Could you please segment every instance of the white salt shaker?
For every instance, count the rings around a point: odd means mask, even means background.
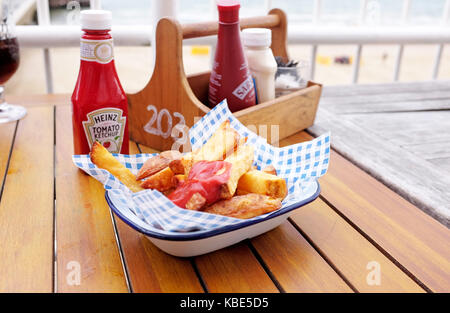
[[[270,50],[271,40],[271,30],[263,28],[250,28],[242,31],[242,40],[249,67],[251,74],[255,81],[258,103],[266,102],[275,98],[275,74],[277,70],[277,65],[271,49]]]

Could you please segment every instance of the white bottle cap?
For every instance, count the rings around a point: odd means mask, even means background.
[[[81,29],[96,30],[107,30],[111,29],[112,15],[110,11],[102,10],[83,10],[80,17],[81,25]]]
[[[242,41],[245,46],[252,47],[269,47],[271,44],[271,30],[266,28],[247,28],[249,29],[244,29],[242,32]]]

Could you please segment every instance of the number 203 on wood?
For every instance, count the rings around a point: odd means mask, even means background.
[[[157,108],[153,105],[148,105],[147,110],[153,113],[149,121],[145,124],[144,129],[146,132],[154,135],[163,137],[165,140],[169,137],[176,139],[171,149],[177,149],[181,146],[185,145],[188,141],[187,138],[188,128],[186,125],[184,116],[178,112],[173,112],[173,119],[171,114],[166,108],[162,109],[158,112]],[[167,129],[163,130],[162,127],[162,122],[165,118],[167,122]],[[177,123],[172,127],[174,119],[178,119]]]

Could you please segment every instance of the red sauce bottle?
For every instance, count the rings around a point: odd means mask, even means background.
[[[128,107],[127,98],[119,80],[115,67],[113,56],[113,42],[110,34],[111,24],[111,12],[100,10],[87,10],[81,12],[81,22],[83,33],[81,40],[81,63],[77,82],[72,96],[73,128],[74,150],[75,154],[85,154],[89,153],[93,143],[97,140],[112,153],[129,154],[128,113]]]
[[[210,78],[209,89],[209,106],[213,107],[219,103],[225,98],[232,113],[256,104],[253,80],[250,73],[241,42],[240,36],[239,13],[240,3],[236,0],[217,0],[219,15],[219,19],[218,40],[216,50],[215,58]]]

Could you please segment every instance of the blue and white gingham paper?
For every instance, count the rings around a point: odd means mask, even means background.
[[[268,144],[265,139],[252,132],[237,120],[229,110],[226,101],[224,100],[196,123],[189,131],[189,136],[192,149],[198,148],[206,142],[222,122],[228,119],[232,128],[236,129],[242,137],[248,137],[247,143],[255,146],[254,164],[260,169],[270,165],[274,166],[279,176],[286,179],[289,193],[283,201],[281,210],[288,206],[306,199],[305,192],[309,186],[327,171],[330,153],[330,133],[325,134],[311,141],[296,144],[280,148]],[[133,193],[115,177],[106,170],[97,168],[91,161],[89,155],[73,155],[73,161],[75,165],[102,183],[107,191],[109,197],[119,211],[125,215],[133,214],[141,221],[140,226],[162,233],[173,232],[183,232],[201,230],[210,230],[245,221],[245,220],[179,208],[161,193],[155,190],[145,190],[137,193]],[[127,155],[115,154],[114,156],[132,172],[136,174],[145,161],[155,154],[145,154]],[[272,212],[252,219],[263,219],[269,216]]]

